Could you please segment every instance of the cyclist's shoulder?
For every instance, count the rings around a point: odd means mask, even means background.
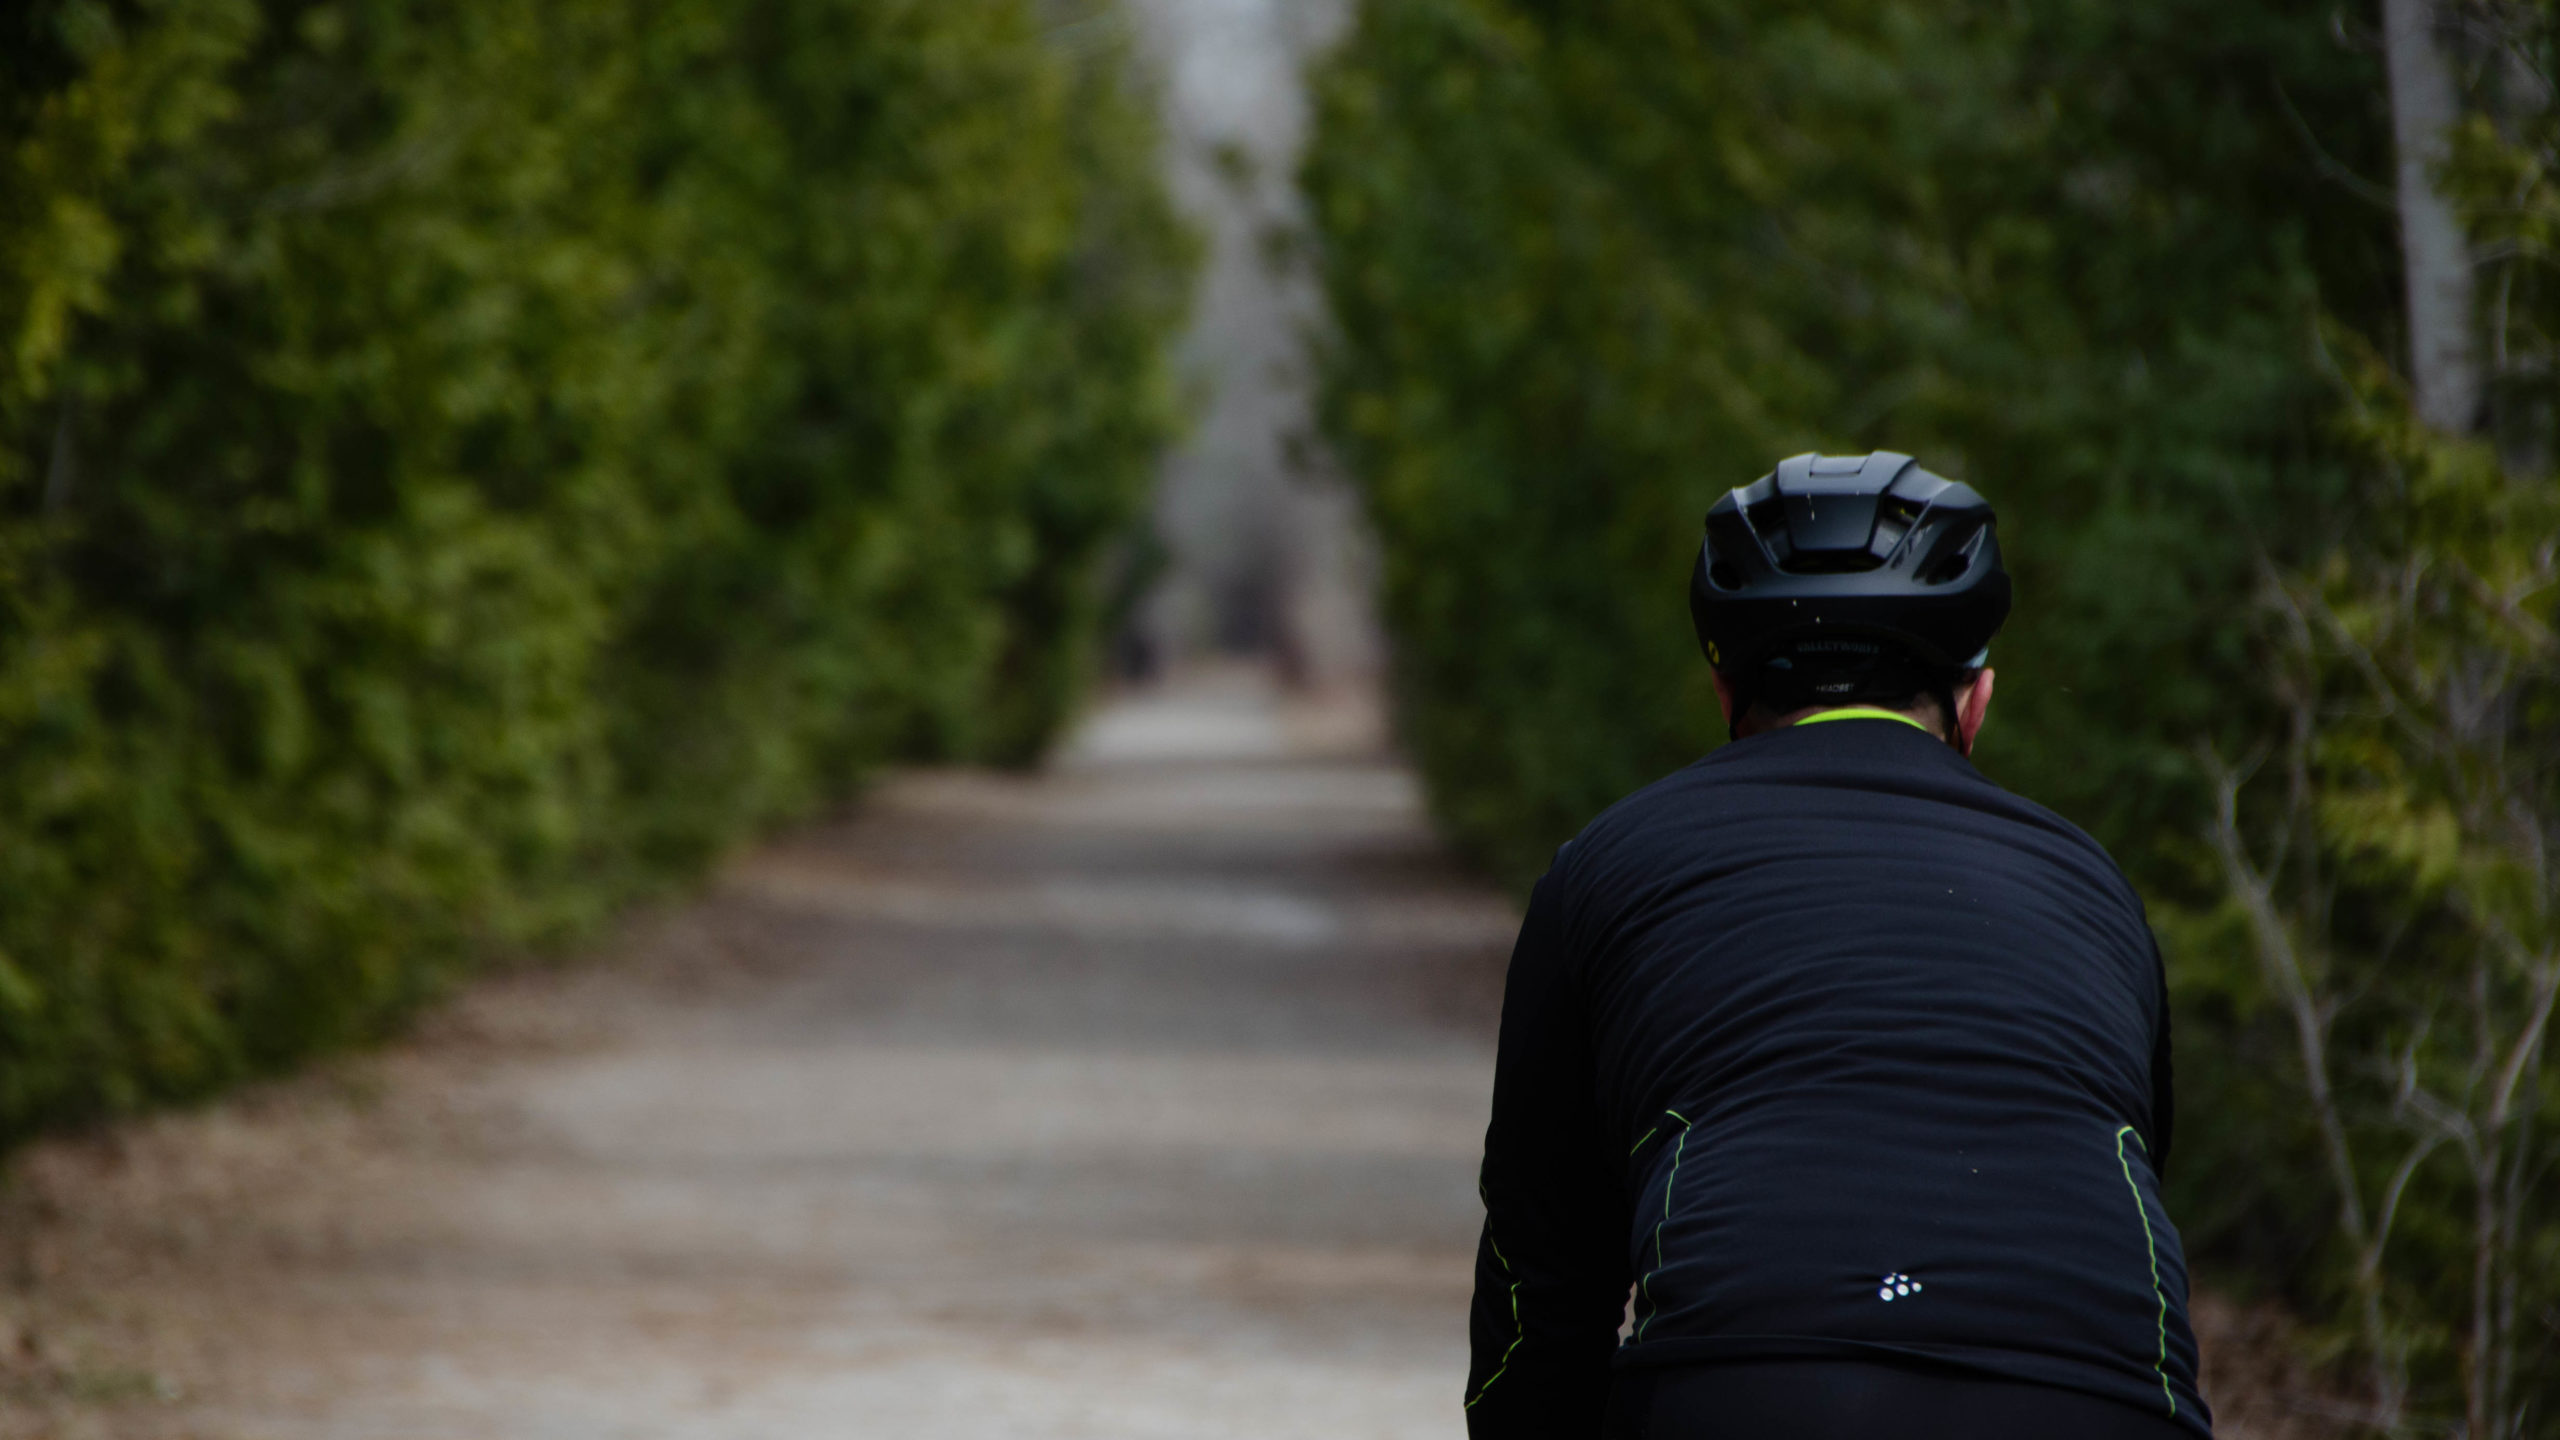
[[[1810,808],[1803,792],[1819,790],[1857,802],[1862,794],[1887,803],[1892,797],[1933,795],[1995,806],[2012,799],[1942,741],[1911,728],[1877,722],[1860,725],[1830,725],[1777,731],[1729,742],[1623,796],[1594,817],[1569,846],[1589,852],[1671,828],[1700,837],[1722,836],[1746,844],[1762,823]]]
[[[1835,837],[1856,845],[1870,818],[1883,817],[1946,827],[1949,846],[1965,850],[1988,843],[2014,860],[2021,852],[2039,854],[2090,871],[2130,898],[2133,889],[2103,844],[2059,812],[1998,785],[1942,740],[1907,728],[1879,722],[1806,727],[1730,742],[1626,795],[1596,816],[1559,851],[1551,876],[1623,875],[1678,859],[1710,860],[1721,851],[1756,851],[1778,838]]]
[[[1596,889],[1606,892],[1643,884],[1659,870],[1693,864],[1728,849],[1740,853],[1755,843],[1756,821],[1783,802],[1780,792],[1763,788],[1772,780],[1734,762],[1741,748],[1727,744],[1628,793],[1602,810],[1557,850],[1541,887],[1559,900]]]
[[[1639,841],[1670,823],[1688,830],[1719,818],[1717,791],[1733,789],[1729,763],[1718,763],[1731,752],[1729,746],[1714,751],[1619,798],[1598,813],[1556,852],[1559,870],[1568,862],[1607,854],[1633,841]]]
[[[2058,843],[2069,847],[2113,870],[2117,867],[2112,856],[2102,843],[2079,825],[2046,805],[1986,781],[1988,788],[1999,797],[1998,806],[2001,812],[2019,824],[2047,834]]]

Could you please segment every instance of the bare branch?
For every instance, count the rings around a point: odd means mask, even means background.
[[[2505,1126],[2521,1081],[2539,1053],[2556,1002],[2560,997],[2560,959],[2546,959],[2535,973],[2531,1000],[2527,1005],[2524,1027],[2516,1036],[2490,1088],[2488,1126],[2494,1130]]]
[[[2405,1190],[2423,1163],[2445,1141],[2442,1133],[2430,1133],[2421,1136],[2404,1156],[2385,1188],[2374,1226],[2371,1242],[2360,1257],[2360,1265],[2370,1273],[2378,1274],[2380,1263]]]
[[[2369,1230],[2355,1174],[2352,1148],[2334,1095],[2327,1052],[2327,1016],[2312,993],[2296,943],[2274,901],[2269,882],[2250,863],[2237,821],[2237,777],[2208,744],[2199,753],[2216,789],[2216,816],[2212,837],[2229,889],[2242,902],[2262,965],[2293,1019],[2306,1087],[2319,1126],[2339,1198],[2341,1222],[2351,1242],[2361,1250],[2368,1242]]]

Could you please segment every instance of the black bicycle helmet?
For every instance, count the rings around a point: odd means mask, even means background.
[[[1779,711],[1935,693],[1953,716],[1953,686],[1983,663],[1988,644],[2009,613],[2013,589],[1999,557],[1993,508],[1972,488],[1925,471],[1907,454],[1878,452],[1863,456],[1798,455],[1782,461],[1771,474],[1725,495],[1709,511],[1689,591],[1692,616],[1704,655],[1736,692],[1736,717],[1756,700]]]

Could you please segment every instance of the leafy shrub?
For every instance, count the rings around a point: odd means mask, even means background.
[[[1018,0],[569,0],[533,7],[482,0],[46,0],[6,23],[0,196],[0,1026],[0,1141],[65,1118],[192,1092],[376,1030],[477,954],[567,934],[640,888],[688,873],[753,827],[822,803],[892,756],[1022,759],[1038,750],[1084,674],[1097,555],[1129,518],[1172,410],[1160,352],[1179,309],[1188,249],[1154,180],[1152,121],[1116,49],[1054,47]]]
[[[2378,63],[2330,38],[2325,10],[2287,3],[2108,6],[2064,0],[1994,8],[1849,0],[1776,8],[1706,0],[1372,0],[1319,80],[1319,124],[1304,176],[1337,329],[1325,377],[1324,425],[1362,483],[1382,538],[1408,734],[1459,841],[1516,883],[1603,803],[1702,751],[1722,734],[1680,597],[1707,504],[1796,450],[1898,448],[1981,486],[2000,507],[2023,603],[1998,647],[2003,715],[1985,738],[1985,764],[2123,847],[2147,876],[2188,882],[2205,791],[2189,742],[2227,723],[2251,673],[2236,608],[2252,587],[2254,546],[2307,546],[2345,482],[2309,337],[2317,309],[2380,326],[2397,284],[2389,222],[2314,161],[2383,168]]]
[[[2222,944],[2190,946],[2249,966],[2220,987],[2249,1053],[2283,1058],[2290,1103],[2253,1116],[2269,1131],[2314,1130],[2324,1173],[2302,1186],[2323,1262],[2302,1278],[2353,1340],[2373,1428],[2386,1434],[2551,1435],[2560,1379],[2560,1215],[2544,1108],[2560,1082],[2548,1035],[2560,985],[2560,626],[2560,489],[2544,471],[2509,472],[2489,445],[2427,432],[2386,368],[2350,336],[2353,405],[2340,426],[2370,453],[2369,518],[2357,541],[2266,583],[2263,651],[2281,711],[2245,753],[2209,756],[2219,791],[2212,840],[2226,875],[2229,903],[2196,919],[2232,932]],[[2510,186],[2495,197],[2550,211],[2550,195]]]

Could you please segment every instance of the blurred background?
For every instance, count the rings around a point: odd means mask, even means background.
[[[1722,738],[1678,596],[1706,505],[1793,451],[1900,448],[1992,496],[2021,589],[1983,768],[2096,833],[2142,885],[2171,968],[2181,1112],[2171,1199],[2203,1286],[2209,1384],[2234,1434],[2560,1435],[2560,1238],[2548,1025],[2560,992],[2560,485],[2553,468],[2554,11],[2508,0],[1729,4],[1729,0],[556,0],[26,0],[0,22],[0,889],[0,1434],[1455,1434],[1474,1146],[1510,901],[1591,814]]]

